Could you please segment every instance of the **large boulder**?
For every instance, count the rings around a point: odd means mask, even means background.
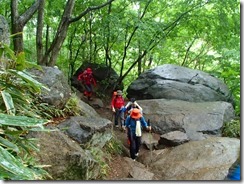
[[[178,131],[185,132],[187,136],[190,140],[200,140],[212,135],[220,136],[222,127],[223,127],[224,123],[229,122],[234,119],[235,115],[233,107],[230,103],[224,102],[201,102],[197,103],[178,100],[154,99],[149,100],[139,100],[137,101],[143,109],[143,114],[146,120],[150,119],[151,125],[153,129],[156,133],[163,134],[174,131]]]
[[[62,109],[68,100],[71,96],[71,89],[68,83],[66,78],[61,70],[60,70],[56,67],[50,67],[42,66],[42,70],[35,69],[31,69],[30,72],[36,76],[36,80],[48,87],[51,91],[43,90],[42,93],[39,95],[42,102],[48,103],[49,105],[53,105],[58,108]]]
[[[1,49],[3,46],[1,44],[4,44],[9,45],[10,43],[10,35],[8,23],[4,16],[0,15],[0,47]],[[0,57],[0,66],[1,68],[5,68],[8,62],[5,61],[8,60],[8,58],[5,58],[4,53],[5,52],[3,52]]]
[[[149,164],[154,172],[157,176],[159,180],[224,180],[225,176],[226,176],[231,165],[236,161],[240,154],[240,141],[239,139],[223,137],[211,137],[201,141],[191,141],[187,143],[177,146],[173,148],[169,148],[162,150],[154,151],[152,154],[152,159],[147,155],[141,155],[140,159],[145,165]]]
[[[107,129],[111,127],[112,123],[111,121],[103,118],[94,116],[94,117],[77,116],[73,116],[59,124],[58,127],[59,129],[64,131],[69,137],[78,142],[81,144],[84,144],[88,142],[96,132],[105,132],[106,130]]]
[[[105,94],[112,94],[112,89],[115,88],[123,89],[123,84],[116,86],[115,85],[115,84],[119,77],[115,70],[114,69],[102,64],[92,63],[84,62],[78,69],[72,77],[71,80],[71,85],[75,87],[77,89],[82,92],[84,91],[84,87],[78,79],[78,75],[83,72],[86,68],[90,67],[92,69],[94,78],[95,78],[98,84],[96,89],[102,93]]]
[[[3,43],[9,45],[10,43],[10,37],[9,26],[7,21],[4,16],[0,15],[0,43]]]
[[[127,90],[128,98],[135,97],[138,99],[162,99],[160,98],[169,99],[175,99],[193,102],[219,101],[224,101],[229,102],[233,104],[232,96],[230,91],[223,81],[214,77],[209,74],[199,70],[196,70],[184,67],[171,64],[166,64],[164,65],[158,66],[153,69],[148,70],[140,75],[137,80],[133,81]]]
[[[55,128],[49,127],[51,132],[30,132],[29,137],[37,138],[37,143],[39,151],[33,153],[38,163],[46,166],[45,168],[52,177],[53,180],[86,180],[89,173],[91,177],[90,179],[96,179],[99,173],[96,173],[94,167],[99,167],[97,161],[85,150],[83,150],[79,144],[71,139],[61,131]]]

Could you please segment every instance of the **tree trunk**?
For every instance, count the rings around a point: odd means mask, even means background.
[[[53,66],[55,65],[58,54],[65,39],[67,33],[68,27],[70,23],[69,21],[72,13],[75,1],[73,0],[68,0],[68,2],[66,4],[64,12],[61,20],[59,24],[58,29],[56,33],[55,37],[50,47],[45,54],[41,63],[46,63],[47,66]]]
[[[24,50],[23,41],[23,29],[26,24],[32,17],[37,10],[39,6],[41,0],[37,0],[33,5],[26,10],[23,14],[19,15],[18,6],[18,0],[11,0],[11,10],[12,34],[14,35],[13,37],[14,49],[15,53],[18,53],[23,51]]]
[[[43,53],[43,45],[42,40],[43,26],[44,12],[45,0],[41,0],[38,11],[37,29],[36,38],[36,48],[37,58],[37,62],[40,66],[42,64],[41,61],[42,61]]]
[[[76,0],[68,0],[66,4],[62,18],[59,24],[58,29],[56,33],[55,37],[51,44],[51,45],[47,51],[46,51],[42,60],[41,63],[45,63],[45,65],[50,66],[54,66],[56,63],[57,58],[62,45],[65,39],[67,34],[68,28],[70,24],[79,20],[88,13],[92,11],[92,10],[96,10],[101,8],[109,4],[115,0],[110,0],[105,3],[98,6],[90,7],[89,7],[79,15],[76,17],[72,19],[71,20],[71,15],[74,7],[75,1]]]

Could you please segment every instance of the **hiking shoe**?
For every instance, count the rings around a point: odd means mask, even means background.
[[[139,153],[136,153],[135,156],[138,157]]]
[[[136,161],[134,158],[133,161]]]

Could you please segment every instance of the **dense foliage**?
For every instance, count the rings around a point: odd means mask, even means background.
[[[16,57],[12,50],[5,45],[0,45],[1,49],[0,62],[1,62],[0,75],[0,87],[1,91],[0,106],[0,117],[1,121],[0,126],[0,180],[31,180],[44,179],[45,177],[49,177],[45,170],[43,170],[41,166],[37,166],[35,161],[31,153],[32,151],[37,149],[34,139],[28,138],[25,136],[31,131],[45,131],[44,125],[48,120],[43,119],[31,110],[32,104],[35,94],[41,91],[41,87],[47,89],[24,70],[22,70],[34,65],[24,60],[21,54]],[[5,53],[5,57],[1,57],[3,53]]]
[[[153,67],[167,63],[171,63],[205,71],[221,79],[228,85],[234,96],[236,103],[235,107],[237,116],[240,114],[240,1],[230,0],[225,1],[213,0],[209,1],[197,0],[182,0],[170,1],[162,0],[158,1],[148,0],[133,1],[117,0],[104,1],[102,0],[86,1],[80,0],[59,0],[55,1],[35,0],[23,1],[11,0],[11,6],[16,8],[10,9],[9,0],[2,0],[0,14],[4,15],[9,21],[9,25],[12,25],[12,34],[16,33],[13,28],[16,26],[11,23],[11,14],[24,26],[23,33],[24,50],[28,60],[44,65],[58,65],[67,75],[70,78],[81,64],[86,61],[106,64],[116,70],[120,77],[118,83],[123,82],[126,87],[142,72]],[[27,14],[28,10],[33,10],[35,8],[36,14]],[[33,5],[39,2],[39,7]],[[26,17],[26,22],[23,22],[23,17]],[[56,61],[51,60],[57,57]]]

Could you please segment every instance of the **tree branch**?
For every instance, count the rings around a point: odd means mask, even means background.
[[[36,2],[30,7],[21,15],[20,16],[18,21],[23,25],[25,25],[31,18],[37,10],[41,1],[42,0],[36,0],[38,1],[34,1]]]
[[[109,0],[105,3],[97,6],[89,7],[79,15],[76,17],[72,19],[70,19],[69,23],[71,23],[75,22],[79,20],[84,16],[91,11],[96,10],[102,8],[107,5],[113,2],[115,0]]]

